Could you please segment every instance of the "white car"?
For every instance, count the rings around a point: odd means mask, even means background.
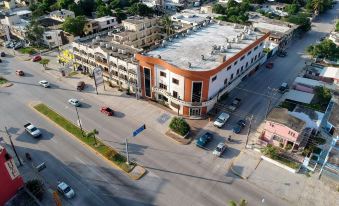
[[[72,105],[77,107],[81,105],[79,101],[80,100],[74,99],[76,98],[72,98],[67,101]]]
[[[227,147],[228,146],[224,143],[223,142],[219,143],[213,152],[213,155],[215,155],[219,157],[220,157]]]
[[[68,185],[64,182],[59,182],[58,187],[57,185],[57,190],[66,197],[70,199],[71,198],[75,196],[75,193],[73,189]]]
[[[226,113],[223,112],[223,114],[222,112],[214,122],[213,125],[219,128],[221,128],[226,122],[230,117],[230,115]]]
[[[45,80],[41,80],[40,82],[39,80],[39,84],[44,87],[46,88],[50,86],[49,82]]]

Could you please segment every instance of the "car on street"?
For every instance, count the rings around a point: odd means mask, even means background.
[[[68,100],[69,103],[74,106],[79,107],[81,105],[80,101],[74,98],[72,98]]]
[[[239,120],[233,128],[233,132],[237,134],[239,134],[241,131],[246,125],[246,121],[244,120]]]
[[[49,87],[50,86],[49,82],[45,80],[41,80],[40,82],[39,80],[39,84],[45,88]]]
[[[25,130],[32,136],[36,138],[40,136],[41,136],[41,134],[40,130],[35,127],[32,123],[28,123],[24,125]]]
[[[75,192],[74,191],[69,185],[64,182],[59,182],[57,186],[57,190],[63,195],[67,198],[69,199],[75,196]]]
[[[222,112],[214,122],[213,125],[219,128],[221,128],[226,122],[230,117],[230,115],[226,113],[223,112],[223,114]]]
[[[213,155],[220,157],[226,149],[227,147],[227,145],[225,143],[221,142],[220,142],[214,150],[213,153]]]
[[[16,75],[20,76],[24,76],[24,72],[21,70],[16,70]]]
[[[213,139],[213,134],[209,132],[205,132],[204,134],[200,136],[196,142],[196,146],[203,148]]]
[[[5,52],[1,52],[0,55],[1,57],[5,57],[6,56]]]
[[[289,88],[287,83],[285,82],[283,82],[279,88],[280,89],[278,89],[280,93],[284,93],[287,92]]]
[[[272,69],[274,65],[274,63],[272,62],[270,62],[266,64],[266,68],[268,69]]]
[[[108,116],[113,116],[114,114],[114,110],[110,109],[112,108],[106,107],[101,107],[100,112],[106,114]]]
[[[83,81],[81,81],[77,83],[77,89],[78,91],[82,91],[83,90],[85,86],[85,82]]]
[[[32,59],[33,62],[36,62],[41,60],[42,59],[40,55],[36,55],[38,56],[34,56]]]

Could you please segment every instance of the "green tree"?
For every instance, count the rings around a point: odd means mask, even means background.
[[[48,63],[49,65],[50,60],[46,58],[44,58],[40,60],[39,63],[43,66],[46,71],[47,68]]]
[[[269,157],[274,159],[277,155],[277,153],[278,153],[276,148],[271,145],[270,145],[266,146],[266,147],[262,149],[262,152],[263,154],[268,156]]]
[[[225,7],[224,7],[220,4],[214,4],[212,9],[213,13],[221,14],[225,14]]]
[[[94,129],[92,131],[87,134],[88,139],[89,138],[93,138],[95,143],[96,145],[97,143],[96,139],[96,135],[100,134],[99,133],[98,130]]]
[[[168,35],[170,35],[172,33],[172,29],[173,23],[171,19],[168,15],[164,15],[166,16],[163,16],[161,21],[163,26],[165,27],[166,33]]]
[[[125,14],[119,7],[118,9],[116,9],[114,14],[113,14],[116,18],[117,16],[117,20],[120,24],[121,22],[121,21],[127,18],[126,12]]]
[[[317,14],[321,13],[324,9],[324,1],[326,0],[312,0],[312,5],[314,13]]]
[[[335,31],[338,32],[339,32],[339,19],[336,23],[336,26]]]
[[[294,15],[298,13],[299,9],[299,6],[295,3],[291,4],[290,4],[285,7],[285,11],[290,15]]]
[[[298,15],[292,15],[288,16],[286,20],[291,23],[292,23],[296,24],[300,26],[301,31],[306,32],[310,30],[311,28],[311,23],[309,18],[305,15],[301,14],[296,14]]]
[[[110,8],[105,5],[99,5],[96,10],[96,13],[97,17],[110,16],[112,15],[112,12]]]
[[[74,18],[66,18],[65,22],[62,25],[63,30],[74,35],[74,36],[78,36],[83,34],[83,29],[86,22],[86,17],[84,16],[78,16]]]
[[[187,134],[190,130],[190,127],[186,121],[182,118],[177,117],[173,117],[171,121],[169,126],[171,130],[172,130],[178,134],[182,135],[183,136]]]
[[[56,4],[60,7],[58,8],[64,9],[68,9],[69,5],[70,5],[75,2],[72,0],[58,0]]]
[[[92,16],[92,12],[96,11],[95,10],[95,8],[96,4],[94,0],[80,0],[80,2],[78,4],[82,9],[84,13],[84,15],[88,16]]]
[[[32,179],[34,180],[30,180],[26,182],[26,186],[27,188],[37,199],[42,200],[43,196],[43,195],[45,191],[44,187],[43,182],[37,179]]]
[[[142,3],[137,3],[135,4],[134,4],[130,7],[128,9],[128,13],[135,15],[144,16],[149,16],[153,14],[154,14],[154,10],[151,8]]]
[[[35,46],[39,46],[42,44],[44,29],[42,26],[40,26],[38,22],[34,19],[32,19],[30,23],[27,25],[26,29],[27,33],[26,34],[26,38],[29,42],[31,45]]]
[[[308,47],[306,51],[311,55],[314,57],[319,56],[321,56],[331,60],[334,60],[339,59],[339,47],[332,41],[328,39],[326,39],[320,43],[316,45],[312,45]]]
[[[319,87],[315,87],[314,92],[315,90],[315,96],[318,101],[320,105],[325,106],[327,106],[332,96],[331,92],[330,91],[330,90],[323,86],[317,86]]]
[[[75,16],[79,16],[84,15],[84,11],[83,10],[80,6],[73,2],[73,3],[68,6],[68,10],[73,11],[75,15]]]

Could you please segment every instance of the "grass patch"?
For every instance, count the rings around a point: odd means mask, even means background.
[[[71,77],[78,74],[78,72],[76,71],[72,71],[67,75],[70,77]]]
[[[279,155],[282,155],[278,152],[282,152],[279,149],[271,145],[268,145],[268,146],[262,149],[261,152],[266,156],[276,161],[289,167],[293,169],[298,169],[300,165],[301,164],[296,162],[281,156]]]
[[[80,128],[54,111],[44,104],[39,104],[34,106],[35,109],[46,116],[60,126],[72,134],[98,152],[103,155],[108,159],[112,161],[113,163],[126,172],[130,172],[136,165],[135,163],[130,163],[130,165],[126,165],[126,157],[122,155],[117,152],[112,148],[106,145],[102,142],[100,140],[96,139],[96,143],[93,137],[87,137],[87,132],[86,134],[85,130],[83,135],[80,129]]]
[[[26,48],[21,48],[18,50],[20,53],[32,55],[32,54],[36,54],[37,52],[37,50],[31,47],[24,47]]]
[[[0,85],[3,84],[7,83],[8,81],[8,80],[1,76],[0,77]]]

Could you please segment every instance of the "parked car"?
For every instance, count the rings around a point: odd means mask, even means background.
[[[44,87],[46,88],[50,86],[49,82],[45,80],[41,80],[40,82],[39,80],[39,84]]]
[[[112,108],[107,107],[103,107],[100,109],[100,113],[101,112],[109,116],[113,116],[114,114],[114,110],[110,109]]]
[[[201,136],[200,136],[196,142],[196,146],[203,148],[213,139],[213,134],[208,132],[205,133]]]
[[[77,86],[77,90],[80,91],[82,91],[83,90],[85,86],[85,82],[81,81],[79,82],[78,82]]]
[[[239,120],[233,128],[233,132],[237,134],[239,134],[241,131],[246,125],[246,121],[244,120]]]
[[[288,91],[289,87],[288,89],[288,84],[285,82],[283,82],[279,88],[279,92],[282,93],[286,93],[284,92]]]
[[[232,102],[227,108],[228,109],[233,112],[234,111],[240,106],[241,99],[239,98],[235,98]]]
[[[72,98],[68,100],[69,103],[74,106],[79,107],[81,105],[80,101],[74,98]]]
[[[28,123],[24,125],[25,130],[32,136],[36,138],[41,136],[41,134],[40,130],[36,128],[33,124],[29,123]]]
[[[12,48],[16,50],[22,48],[23,46],[21,42],[16,42],[15,45],[14,43]]]
[[[5,52],[1,52],[0,55],[1,57],[5,57],[6,56]]]
[[[273,68],[274,64],[273,62],[270,62],[266,64],[266,68],[271,69]]]
[[[16,70],[16,75],[20,76],[24,76],[24,72],[21,70]]]
[[[226,150],[227,146],[225,143],[221,142],[220,142],[214,150],[213,153],[213,155],[215,155],[219,157],[222,155],[225,150]]]
[[[57,190],[63,195],[67,198],[69,198],[69,199],[75,196],[75,192],[74,191],[69,185],[64,182],[59,182],[57,186]]]
[[[36,62],[41,60],[42,59],[40,55],[36,55],[38,56],[34,56],[32,59],[33,62]]]
[[[214,122],[213,125],[219,128],[221,128],[226,122],[229,118],[231,116],[228,114],[223,112],[223,114],[222,112]]]
[[[0,59],[0,63],[2,63],[2,59]]]

